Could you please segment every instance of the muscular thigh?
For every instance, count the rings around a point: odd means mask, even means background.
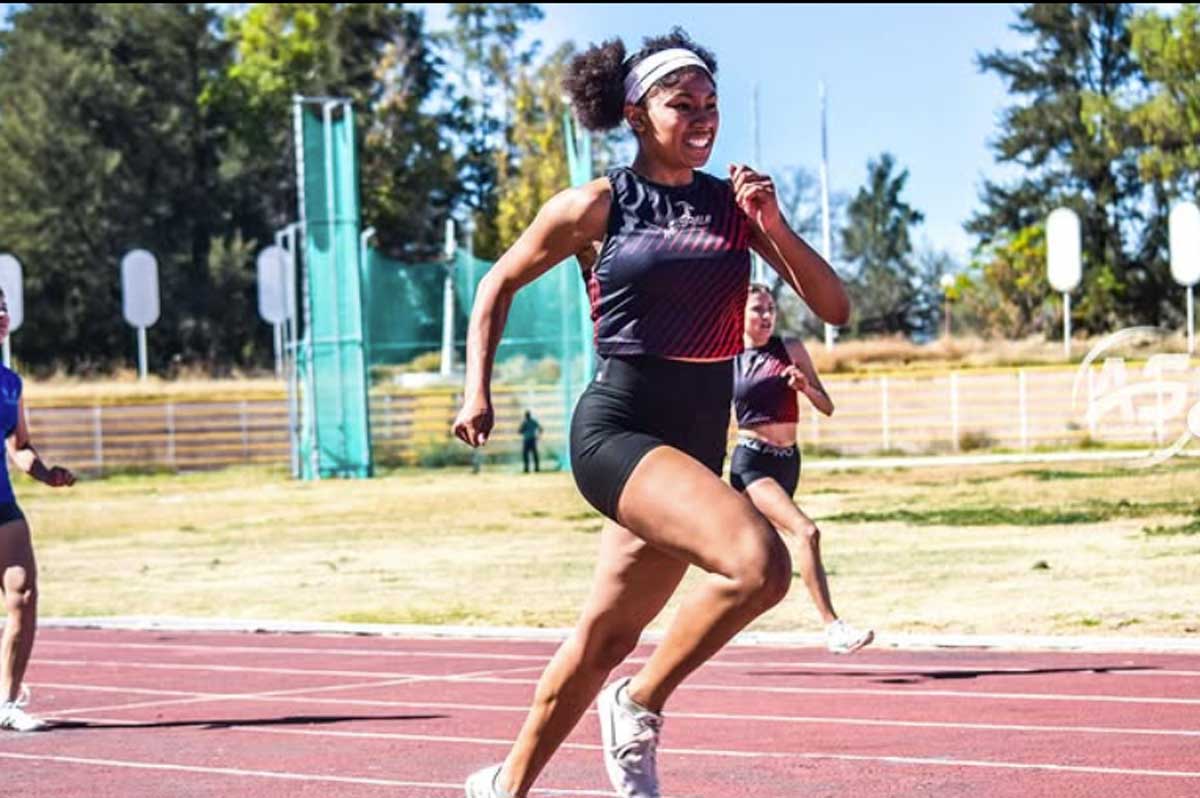
[[[36,566],[29,528],[26,520],[20,519],[0,525],[0,571],[3,575],[2,584],[5,592],[14,589],[28,590],[32,588],[36,579]]]
[[[658,615],[684,576],[689,563],[664,552],[613,521],[608,520],[602,529],[600,550],[592,590],[583,610],[584,620],[594,624],[601,624],[613,630],[627,630],[638,632]]]
[[[633,471],[620,498],[618,517],[622,525],[647,543],[666,554],[711,572],[730,574],[748,560],[762,561],[770,557],[778,544],[774,530],[749,502],[698,461],[671,447],[663,446],[648,453]]]

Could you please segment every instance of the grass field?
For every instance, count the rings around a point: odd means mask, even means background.
[[[41,612],[44,616],[147,615],[434,624],[570,625],[588,587],[601,518],[581,501],[568,474],[468,473],[464,471],[398,471],[372,481],[297,483],[277,469],[235,469],[186,476],[117,476],[56,492],[21,480],[16,489],[33,527],[41,574]],[[812,472],[801,481],[801,502],[820,523],[835,605],[844,618],[892,632],[1200,635],[1200,462],[1178,459],[1148,471],[1096,466],[1042,468],[1021,466],[881,471]],[[790,597],[752,628],[766,630],[816,631],[816,616],[798,580]]]

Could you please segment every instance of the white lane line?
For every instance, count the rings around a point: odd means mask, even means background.
[[[78,648],[98,648],[111,651],[118,649],[157,651],[167,650],[196,652],[229,653],[327,655],[362,657],[422,657],[459,660],[466,659],[475,659],[505,661],[529,661],[548,662],[551,655],[502,654],[481,652],[377,650],[340,648],[251,646],[245,645],[158,643],[107,643],[84,641],[38,640],[39,648],[54,646]]]
[[[147,690],[143,688],[119,687],[83,687],[78,685],[35,682],[32,686],[43,686],[66,690],[77,689],[136,694],[163,695],[177,695],[182,697],[157,701],[92,707],[71,708],[55,712],[55,716],[68,715],[110,710],[143,708],[230,700],[262,700],[279,697],[296,696],[296,700],[306,700],[314,694],[361,689],[371,689],[427,682],[448,681],[468,681],[478,678],[504,674],[525,672],[538,666],[531,666],[498,670],[494,669],[455,675],[415,676],[362,683],[329,685],[317,687],[294,688],[250,693],[217,693]]]
[[[1200,772],[1023,762],[996,760],[967,760],[939,757],[920,757],[812,752],[746,751],[700,748],[664,748],[659,751],[672,755],[723,758],[781,760],[836,760],[908,765],[923,765],[1025,770],[1038,770],[1099,775],[1200,779]],[[508,739],[403,734],[381,734],[350,732],[292,730],[234,726],[236,730],[281,735],[381,739],[507,747],[512,744]],[[567,742],[562,748],[591,751],[599,750],[601,746]],[[607,792],[549,790],[545,792],[588,795],[612,795]],[[377,783],[346,777],[317,777],[352,783]],[[230,771],[238,775],[262,775],[255,771]],[[406,783],[402,786],[438,786]],[[205,773],[227,769],[205,769]],[[301,778],[289,773],[288,778]],[[398,783],[378,781],[390,785]]]
[[[393,671],[371,671],[310,668],[290,668],[209,664],[90,660],[38,659],[38,666],[103,668],[246,674],[286,675],[394,679],[416,679],[433,676],[429,674]],[[455,674],[437,674],[435,678],[452,678]]]
[[[1157,696],[1131,696],[1091,694],[1020,693],[918,689],[829,688],[745,686],[685,683],[680,690],[687,692],[731,692],[740,694],[761,693],[780,695],[881,696],[913,699],[934,698],[950,698],[1007,701],[1101,703],[1195,706],[1200,705],[1200,699],[1180,698]],[[256,697],[278,695],[303,695],[323,691],[341,691],[354,689],[406,685],[421,682],[458,682],[468,684],[491,684],[517,686],[536,686],[537,679],[520,679],[489,675],[497,672],[489,671],[456,676],[418,677],[389,680],[363,685],[338,685],[254,693],[215,694],[216,700],[231,699],[251,699]],[[510,669],[514,672],[533,670],[531,668]],[[81,708],[77,711],[86,712],[89,708]],[[70,685],[60,685],[66,690]]]
[[[573,633],[571,628],[500,627],[302,622],[255,619],[211,619],[125,616],[121,617],[45,618],[38,620],[41,629],[126,631],[147,633],[179,632],[221,634],[247,633],[312,634],[327,636],[370,635],[396,640],[422,640],[438,643],[453,641],[501,641],[525,644],[559,644]],[[876,651],[887,648],[910,650],[935,649],[985,649],[1106,653],[1200,653],[1200,637],[1128,637],[1002,634],[998,635],[969,635],[881,633],[876,637]],[[739,633],[727,648],[773,648],[820,647],[824,641],[820,634],[811,633],[750,631]],[[642,635],[644,643],[660,642],[664,633],[652,630]]]
[[[671,718],[729,722],[748,721],[786,724],[983,731],[1081,734],[1200,738],[1200,730],[1133,727],[974,723],[947,721],[916,721],[838,716],[808,716],[672,711]],[[311,698],[304,694],[292,698],[261,693],[248,699],[256,702],[275,703],[301,702],[315,705],[358,706],[374,708],[415,709],[446,711],[523,713],[529,711],[527,705],[507,705],[428,701],[407,701]],[[107,706],[57,712],[55,716],[70,714],[78,715],[111,710],[123,710],[154,706],[229,699],[241,696],[226,694],[193,694],[165,691],[173,695],[188,695],[188,699],[176,701],[148,702],[144,705],[134,704]],[[107,719],[102,722],[137,726],[146,721]],[[78,689],[109,690],[121,693],[125,688],[82,687]],[[94,722],[102,719],[88,717]]]
[[[677,755],[750,759],[849,758],[868,761],[937,763],[949,765],[1062,770],[1077,772],[1168,777],[1200,778],[1200,772],[1110,768],[1095,766],[1005,762],[978,760],[957,760],[945,758],[924,758],[771,751],[742,751],[723,749],[661,747],[660,752]],[[392,739],[419,742],[439,742],[510,746],[512,741],[503,739],[405,734],[379,734],[320,730],[276,729],[257,727],[235,727],[242,731],[276,734]],[[599,751],[602,746],[591,744],[565,743],[560,747],[578,750]]]
[[[1129,696],[1098,694],[1071,694],[963,691],[919,689],[833,688],[778,687],[754,685],[685,684],[680,689],[684,691],[700,691],[733,692],[743,695],[747,693],[759,693],[785,695],[818,695],[881,696],[915,698],[933,697],[1003,700],[1085,702],[1143,704],[1158,704],[1196,706],[1200,705],[1200,699],[1147,696]],[[479,678],[466,680],[474,684],[535,685],[537,680],[497,678]]]
[[[291,772],[209,767],[189,765],[50,755],[37,755],[0,752],[0,759],[4,759],[157,771],[166,771],[262,778],[281,780],[390,787],[404,787],[460,791],[464,788],[461,783],[423,782]],[[532,791],[536,793],[552,793],[556,795],[611,796],[611,791],[569,789],[561,788],[541,788]],[[46,779],[44,772],[40,778]]]
[[[802,695],[840,695],[981,698],[998,700],[1069,701],[1200,706],[1200,699],[1153,696],[1129,696],[1098,694],[1069,694],[937,690],[919,688],[905,689],[789,687],[758,685],[685,684],[682,689],[692,691],[702,690],[727,692]],[[255,673],[286,675],[361,676],[395,679],[402,683],[425,681],[459,681],[476,684],[537,685],[537,680],[486,677],[475,674],[447,675],[429,675],[364,671],[339,671],[157,663],[39,660],[41,664],[52,665],[133,668],[153,670],[180,670],[190,672]],[[532,670],[539,666],[512,669],[518,671]],[[339,685],[332,689],[347,689]]]
[[[718,658],[705,663],[705,668],[808,668],[825,670],[894,672],[930,676],[937,674],[978,673],[985,675],[1012,675],[1070,673],[1106,675],[1200,677],[1200,670],[1174,669],[1158,669],[1154,665],[1129,662],[1110,665],[1095,665],[1063,663],[1022,666],[996,666],[983,663],[976,665],[948,665],[941,663],[884,663],[862,662],[857,659],[840,662],[796,660],[753,661]],[[163,643],[106,643],[85,641],[39,640],[39,648],[56,646],[63,647],[163,651],[262,654],[310,655],[319,656],[326,655],[371,658],[419,658],[465,660],[525,661],[547,663],[551,655],[538,655],[420,650],[382,650],[335,648]],[[631,657],[626,664],[643,664],[646,657]]]

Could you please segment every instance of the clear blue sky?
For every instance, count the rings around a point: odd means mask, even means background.
[[[803,166],[816,173],[820,157],[818,80],[827,86],[831,184],[834,190],[852,193],[865,181],[867,160],[888,150],[911,172],[905,198],[927,217],[915,238],[966,262],[972,241],[961,225],[977,205],[978,189],[985,176],[998,177],[1004,172],[995,166],[987,143],[995,136],[997,115],[1010,102],[999,79],[975,68],[977,52],[1026,47],[1023,38],[1008,28],[1016,18],[1016,5],[778,5],[628,4],[596,5],[544,4],[545,19],[531,30],[549,49],[568,39],[581,46],[619,35],[631,51],[640,47],[641,39],[679,25],[718,56],[722,125],[710,171],[722,171],[730,160],[752,160],[752,85],[759,83],[763,167]],[[427,4],[429,28],[442,28],[445,13],[434,4]]]

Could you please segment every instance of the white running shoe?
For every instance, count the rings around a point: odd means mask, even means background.
[[[0,729],[8,729],[23,733],[44,731],[49,727],[44,721],[31,715],[24,711],[24,707],[30,702],[30,691],[28,687],[24,686],[19,697],[13,701],[0,703]]]
[[[604,760],[606,771],[614,788],[621,798],[660,798],[656,766],[656,753],[663,716],[647,711],[631,711],[621,701],[618,694],[625,691],[631,679],[625,678],[611,684],[600,693],[597,704],[600,719]]]
[[[873,630],[859,630],[839,619],[830,624],[826,628],[826,646],[829,651],[836,654],[851,654],[870,644],[875,639]]]
[[[465,798],[496,798],[497,794],[495,787],[495,781],[503,764],[498,764],[478,771],[469,776],[465,785]]]

